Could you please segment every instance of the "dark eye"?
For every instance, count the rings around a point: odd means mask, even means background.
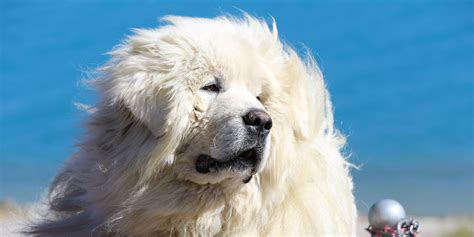
[[[261,100],[260,96],[257,96],[256,99],[261,102]]]
[[[216,84],[212,84],[205,86],[200,89],[202,90],[218,93],[220,91],[220,87]]]

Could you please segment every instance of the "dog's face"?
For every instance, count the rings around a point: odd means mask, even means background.
[[[120,70],[113,68],[110,74],[119,72],[125,75],[113,75],[113,83],[102,90],[123,102],[133,114],[151,130],[158,141],[157,154],[147,159],[170,159],[160,165],[169,167],[176,178],[200,184],[213,184],[228,180],[248,183],[254,174],[262,172],[269,156],[271,131],[273,126],[272,116],[266,109],[265,103],[270,102],[268,86],[275,77],[267,58],[263,57],[262,46],[265,42],[256,42],[234,32],[225,32],[216,27],[204,30],[199,29],[203,24],[182,31],[175,32],[164,27],[158,31],[140,31],[134,36],[130,38],[127,45],[114,52],[115,66],[120,66]],[[166,148],[173,156],[166,155]]]
[[[271,115],[267,112],[263,103],[266,98],[262,91],[265,79],[272,76],[261,61],[253,48],[245,43],[236,42],[232,44],[227,43],[225,48],[214,47],[211,51],[205,54],[196,48],[196,56],[188,68],[194,70],[182,72],[187,75],[186,82],[193,99],[193,114],[187,134],[179,148],[175,160],[175,170],[178,177],[201,184],[216,183],[226,180],[238,180],[244,183],[250,182],[253,175],[263,170],[269,155],[271,130],[273,125]]]

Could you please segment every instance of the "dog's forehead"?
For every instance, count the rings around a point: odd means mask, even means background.
[[[267,68],[257,48],[249,43],[242,39],[226,37],[218,37],[213,41],[205,41],[196,47],[196,53],[190,64],[192,70],[192,74],[197,81],[194,83],[204,83],[214,77],[218,79],[222,83],[229,86],[234,85],[245,85],[248,87],[259,87],[261,80],[270,76]]]

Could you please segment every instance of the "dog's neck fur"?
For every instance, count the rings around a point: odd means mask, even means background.
[[[163,195],[173,197],[183,197],[183,200],[176,200],[179,204],[180,208],[171,210],[163,206],[157,208],[155,213],[147,213],[142,210],[137,210],[134,212],[128,213],[121,224],[121,227],[133,235],[146,235],[150,233],[159,233],[167,236],[172,235],[182,236],[189,235],[194,235],[211,236],[216,234],[221,235],[239,235],[239,233],[247,233],[251,229],[257,232],[257,226],[261,226],[262,216],[268,212],[265,208],[261,208],[261,196],[256,185],[251,183],[244,185],[234,186],[231,188],[216,184],[214,185],[199,185],[191,183],[183,184],[172,184],[182,188],[174,193]],[[161,205],[159,200],[156,205]],[[203,200],[209,200],[203,204]]]

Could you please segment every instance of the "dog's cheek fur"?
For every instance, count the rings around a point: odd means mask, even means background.
[[[179,43],[180,37],[161,33],[161,31],[143,30],[136,30],[136,35],[129,38],[126,44],[118,48],[111,53],[114,57],[102,70],[104,77],[97,83],[104,100],[111,104],[118,103],[123,103],[139,121],[144,123],[159,141],[151,156],[144,161],[142,168],[141,180],[149,178],[159,171],[157,167],[163,167],[173,163],[173,153],[186,135],[193,110],[193,96],[185,82],[186,78],[183,73],[186,69],[187,63],[193,52],[191,48],[185,48],[186,44]]]

